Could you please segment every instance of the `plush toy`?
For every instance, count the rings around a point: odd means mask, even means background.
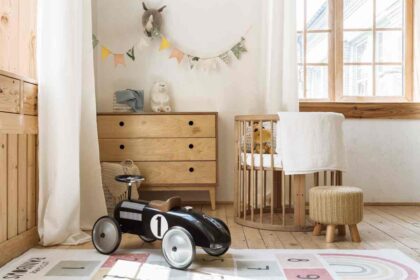
[[[144,11],[145,11],[142,17],[142,23],[145,30],[146,35],[149,37],[156,37],[160,35],[160,29],[162,25],[163,21],[163,17],[162,17],[161,13],[164,9],[167,6],[162,6],[161,8],[157,9],[151,9],[147,8],[146,4],[144,2],[142,3],[143,7]]]
[[[259,123],[258,125],[256,122],[253,126],[253,132],[254,152],[259,154],[261,149],[263,154],[271,154],[272,152],[271,142],[272,140],[272,133],[270,130],[266,129],[263,126],[261,130]]]
[[[169,85],[165,82],[160,81],[155,83],[154,84],[151,90],[151,107],[152,111],[157,112],[171,112],[171,108],[169,102],[170,102],[169,89]]]

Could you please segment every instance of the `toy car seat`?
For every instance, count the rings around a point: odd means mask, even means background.
[[[177,208],[181,207],[182,202],[180,197],[179,196],[175,196],[170,198],[165,201],[157,200],[153,200],[149,202],[149,207],[155,208],[163,212],[167,212],[175,208]]]

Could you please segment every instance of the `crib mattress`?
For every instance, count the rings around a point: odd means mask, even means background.
[[[242,160],[241,164],[244,165],[245,161],[247,166],[251,166],[252,164],[252,157],[253,159],[254,157],[254,161],[253,163],[255,167],[259,167],[261,166],[261,162],[260,154],[254,154],[253,157],[251,153],[242,153],[241,160],[242,158]],[[271,155],[269,154],[262,154],[263,158],[262,163],[263,161],[263,167],[270,168],[272,167],[271,162]],[[282,168],[282,161],[280,155],[276,154],[273,155],[274,167],[277,168]]]

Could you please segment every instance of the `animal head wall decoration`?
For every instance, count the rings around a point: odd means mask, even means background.
[[[163,23],[162,11],[166,8],[166,5],[158,9],[152,9],[148,8],[144,2],[141,4],[143,5],[144,13],[142,17],[142,24],[145,30],[146,35],[149,37],[158,37],[160,34],[160,30]]]

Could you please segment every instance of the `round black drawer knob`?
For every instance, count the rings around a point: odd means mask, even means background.
[[[119,146],[121,150],[124,150],[125,149],[125,145],[122,144]]]
[[[120,121],[119,124],[120,127],[122,127],[126,124],[122,121]]]
[[[194,168],[192,167],[190,167],[189,170],[189,172],[192,172],[190,173],[194,172]]]
[[[188,122],[189,126],[193,126],[194,124],[194,122],[192,120]]]
[[[189,149],[193,149],[194,147],[194,145],[193,144],[189,144]]]

